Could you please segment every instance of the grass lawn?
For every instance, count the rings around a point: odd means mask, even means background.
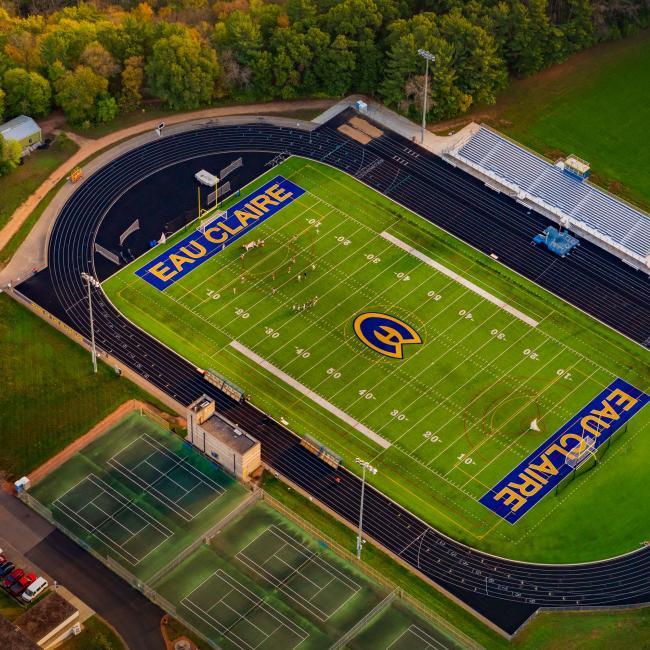
[[[12,597],[3,589],[0,589],[0,615],[12,621],[24,613],[25,609]]]
[[[0,375],[3,389],[0,393],[0,424],[2,445],[0,451],[0,470],[9,478],[22,476],[41,464],[85,432],[125,401],[132,398],[153,402],[149,395],[124,378],[119,377],[105,364],[99,362],[97,375],[93,374],[90,356],[86,351],[6,295],[0,295]]]
[[[604,647],[617,647],[641,648],[650,636],[650,608],[612,612],[584,613],[543,613],[535,619],[510,643],[482,624],[470,614],[440,594],[374,546],[367,544],[363,552],[363,561],[415,598],[486,648],[507,648],[545,650],[572,649],[597,650]],[[264,476],[263,487],[266,492],[280,501],[303,519],[322,531],[323,535],[353,552],[356,541],[355,533],[287,486],[267,473]]]
[[[210,650],[210,646],[201,638],[190,630],[178,620],[170,616],[165,627],[167,634],[167,638],[171,641],[184,637],[188,639],[200,650]]]
[[[59,646],[60,650],[128,650],[126,646],[119,636],[99,616],[95,615],[88,619],[83,625],[83,630],[81,634],[75,637],[69,639]]]
[[[77,145],[63,134],[59,134],[55,139],[49,149],[36,151],[26,158],[25,163],[10,174],[0,177],[0,195],[2,199],[0,203],[0,228],[4,227],[13,213],[46,179],[51,173],[77,151]]]
[[[650,356],[647,352],[336,170],[294,157],[242,190],[242,196],[280,173],[306,192],[241,239],[160,292],[134,273],[162,251],[154,249],[102,285],[113,302],[130,319],[204,369],[213,367],[244,388],[254,403],[277,419],[286,418],[295,432],[313,436],[342,456],[346,466],[356,471],[355,456],[366,458],[379,469],[373,484],[445,533],[495,554],[541,562],[595,560],[630,550],[648,535],[647,521],[636,514],[645,509],[643,460],[650,454],[650,408],[638,414],[596,468],[575,480],[557,496],[550,494],[514,525],[506,524],[477,500],[618,376],[643,389],[650,385]],[[359,314],[381,312],[400,318],[418,332],[422,344],[407,346],[403,360],[382,356],[361,341],[352,326]],[[612,524],[609,536],[602,536],[586,504],[595,503]],[[266,244],[242,255],[241,244],[262,238]],[[519,310],[519,315],[498,307],[481,290]],[[445,268],[434,268],[410,252],[410,246]],[[294,309],[317,296],[319,301],[311,309]],[[622,505],[613,484],[630,495]],[[462,283],[468,281],[480,287],[479,293]]]
[[[646,136],[650,119],[650,104],[647,90],[650,85],[650,29],[628,38],[600,45],[575,55],[565,62],[528,78],[516,80],[498,97],[496,106],[478,108],[461,121],[484,121],[513,138],[553,159],[574,153],[591,163],[593,181],[630,200],[650,209],[650,152]]]

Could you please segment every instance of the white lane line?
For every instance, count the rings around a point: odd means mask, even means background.
[[[381,236],[402,250],[407,252],[431,267],[454,280],[480,296],[486,300],[494,304],[532,327],[537,327],[539,322],[532,318],[458,274],[437,262],[423,253],[389,233],[384,231]]]
[[[230,346],[301,393],[340,419],[353,428],[372,440],[384,449],[390,448],[391,443],[374,432],[293,378],[236,340],[231,340]]]

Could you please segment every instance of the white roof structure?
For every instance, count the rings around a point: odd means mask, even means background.
[[[7,140],[12,140],[21,141],[39,132],[40,132],[40,127],[32,118],[24,115],[20,115],[1,125],[0,126],[0,134]]]
[[[195,174],[195,179],[202,184],[210,187],[214,187],[217,183],[219,179],[217,177],[205,170],[201,170]]]
[[[515,191],[519,199],[526,199],[539,205],[557,216],[563,225],[588,233],[596,239],[645,265],[650,265],[650,216],[590,184],[574,178],[541,157],[514,143],[492,130],[482,127],[466,141],[448,153],[453,157]]]

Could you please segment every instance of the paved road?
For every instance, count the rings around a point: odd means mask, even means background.
[[[3,536],[18,550],[61,584],[66,586],[114,627],[124,639],[132,650],[164,650],[165,646],[161,636],[159,624],[164,612],[94,558],[21,502],[5,492],[0,492],[0,518]]]

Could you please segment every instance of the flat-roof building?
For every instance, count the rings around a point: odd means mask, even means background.
[[[243,481],[248,481],[251,473],[261,465],[261,443],[235,423],[231,423],[216,413],[214,400],[207,395],[203,395],[189,406],[187,413],[187,440],[204,453],[217,462],[227,471]]]

